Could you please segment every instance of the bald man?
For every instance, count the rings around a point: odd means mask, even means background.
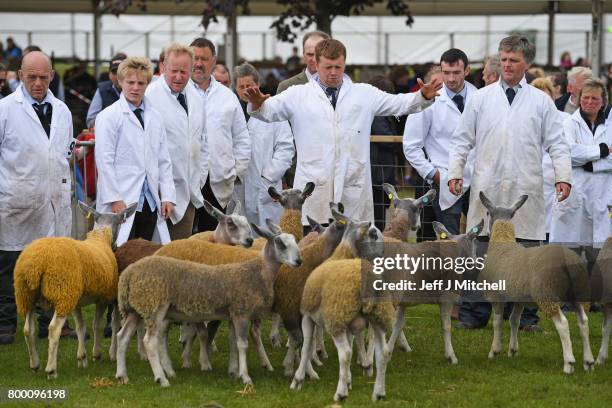
[[[49,57],[39,51],[33,51],[24,56],[21,68],[18,72],[21,83],[14,93],[0,100],[0,345],[13,343],[17,323],[13,283],[13,269],[20,253],[32,240],[49,236],[69,236],[71,231],[71,183],[69,162],[74,144],[73,139],[72,116],[65,104],[54,96],[48,87],[54,75]],[[47,327],[40,327],[39,336],[46,335]]]

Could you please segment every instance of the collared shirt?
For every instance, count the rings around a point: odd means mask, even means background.
[[[564,108],[564,112],[571,114],[572,114],[577,110],[579,109],[579,106],[575,105],[572,101],[571,96],[570,96]]]
[[[594,123],[591,123],[589,119],[582,109],[580,109],[580,114],[584,122],[594,135],[596,130],[598,126],[604,124],[606,120],[605,109],[606,108],[602,108],[597,114],[596,118]]]
[[[445,88],[447,93],[448,97],[452,100],[457,94],[462,96],[464,101],[464,104],[467,104],[466,98],[467,94],[467,88],[464,84],[464,86],[461,91],[460,91],[457,93],[454,92],[447,87]]]
[[[146,175],[144,181],[138,203],[136,211],[138,212],[142,212],[145,198],[148,203],[151,210],[155,210],[156,206],[155,201],[149,189]],[[126,100],[128,106],[132,112],[138,108],[142,110],[141,115],[144,122],[145,114],[146,110],[144,101],[137,107],[130,102]]]
[[[307,67],[305,70],[305,73],[308,81],[310,81],[313,77],[313,76],[317,74],[316,72],[313,74],[310,73]]]
[[[99,89],[97,89],[92,100],[89,108],[87,114],[86,123],[89,128],[93,127],[95,123],[95,119],[103,107],[103,102],[100,93]],[[116,94],[119,98],[120,93],[113,83],[112,88]]]
[[[37,104],[49,103],[50,104],[52,103],[51,92],[49,91],[48,90],[42,102],[37,101],[27,92],[26,88],[25,88],[22,83],[21,87],[26,100],[30,105]],[[43,114],[46,114],[47,106],[48,105],[45,105]]]
[[[327,90],[329,87],[323,84],[318,74],[318,73],[313,75],[313,76],[326,95],[330,100],[330,104],[331,102],[330,96],[327,94]],[[334,92],[337,100],[342,84],[342,81],[335,87],[336,91]]]
[[[519,92],[519,91],[522,87],[522,86],[519,81],[519,83],[511,87],[513,88],[516,96]],[[500,81],[505,94],[505,92],[509,87],[510,89],[510,87],[503,79]]]
[[[216,81],[212,75],[211,76],[211,77],[209,85],[206,90],[202,89],[198,84],[193,81],[192,82],[195,88],[202,97],[206,100],[213,86],[215,86],[214,84]],[[178,94],[175,95],[178,96]]]

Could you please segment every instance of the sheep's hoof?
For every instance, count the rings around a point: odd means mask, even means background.
[[[111,354],[113,353],[109,354],[109,360],[113,362],[117,361],[116,360],[116,354]]]
[[[290,386],[290,389],[296,391],[302,390],[301,389],[304,382],[304,379],[299,379],[296,377],[295,376]]]
[[[294,374],[294,372],[292,367],[285,367],[284,372],[284,376],[288,377],[292,377]]]
[[[249,385],[253,386],[253,383],[251,378],[247,375],[243,375],[241,378],[244,385]]]
[[[508,351],[508,357],[516,357],[518,354],[518,349],[510,348]]]
[[[563,372],[567,374],[572,374],[574,371],[575,362],[567,362],[569,363],[565,363],[564,366]]]
[[[262,368],[264,368],[268,371],[273,372],[274,370],[273,366],[270,364],[264,364],[263,363]]]
[[[159,384],[163,388],[171,386],[168,380],[164,378],[156,378],[155,382]]]
[[[329,358],[325,348],[322,348],[317,350],[317,354],[318,354],[320,358],[325,359]]]
[[[37,365],[33,367],[30,367],[32,371],[36,372],[39,371],[40,367],[40,364]]]
[[[52,370],[47,372],[47,379],[50,380],[57,379],[57,372],[56,370]]]
[[[386,395],[384,394],[373,394],[372,396],[372,400],[373,402],[377,402],[385,399],[386,397]]]
[[[306,371],[306,375],[312,380],[319,380],[320,378],[316,372],[313,370],[309,369]]]
[[[367,366],[362,366],[362,370],[364,375],[368,377],[374,376],[373,375],[373,365],[371,364]]]
[[[192,365],[191,361],[187,360],[182,362],[182,368],[191,368],[192,366]]]
[[[606,357],[599,355],[596,361],[597,366],[598,365],[603,365],[605,362],[607,358],[608,357]]]
[[[87,357],[77,358],[77,364],[78,368],[84,368],[88,367],[88,362]]]
[[[124,384],[122,385],[128,384],[129,380],[127,376],[128,375],[123,376],[121,375],[117,375],[116,378],[119,384]]]
[[[270,339],[273,348],[280,348],[282,347],[282,343],[280,337],[281,336],[271,336]]]
[[[334,400],[338,402],[343,401],[347,398],[348,395],[337,393],[334,396]]]
[[[398,346],[399,349],[404,352],[412,352],[412,349],[408,343],[399,343]]]
[[[213,370],[211,364],[209,363],[205,364],[202,364],[200,365],[201,371],[211,371]]]
[[[92,355],[92,361],[95,362],[100,361],[102,358],[102,354],[100,353],[101,354],[96,354]]]
[[[446,358],[449,364],[455,365],[458,364],[458,360],[456,356],[447,356]]]
[[[500,354],[501,354],[501,351],[497,350],[491,350],[489,353],[488,358],[491,359],[492,359],[496,357]]]
[[[583,367],[585,371],[590,372],[594,371],[594,365],[595,365],[594,361],[590,360],[592,361],[587,361],[583,362]]]
[[[171,378],[175,378],[176,376],[176,372],[172,370],[166,371],[165,369],[164,371],[166,375],[166,377]]]
[[[238,373],[237,369],[229,369],[228,371],[228,375],[233,378],[237,378],[238,377]]]

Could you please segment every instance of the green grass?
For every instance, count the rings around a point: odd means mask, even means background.
[[[459,359],[458,366],[451,366],[445,361],[437,307],[429,305],[408,309],[407,336],[414,352],[404,353],[396,349],[387,371],[387,399],[375,405],[382,407],[539,407],[562,406],[599,407],[609,406],[612,399],[612,362],[596,368],[592,374],[582,370],[582,348],[574,314],[568,315],[576,362],[576,372],[572,375],[563,375],[561,348],[557,333],[550,321],[542,321],[543,333],[519,333],[520,352],[518,357],[508,358],[505,354],[490,362],[487,357],[492,337],[492,329],[469,331],[453,331],[454,348]],[[306,380],[301,392],[289,391],[290,379],[283,377],[281,363],[285,349],[273,349],[267,340],[267,325],[264,342],[276,371],[270,373],[259,367],[253,348],[249,350],[249,372],[255,384],[255,393],[242,396],[243,384],[227,375],[227,335],[225,323],[216,341],[220,351],[211,357],[214,372],[201,373],[197,361],[197,348],[192,357],[194,368],[182,369],[179,362],[178,329],[174,327],[170,335],[172,356],[177,377],[170,380],[171,386],[164,390],[155,384],[148,363],[138,359],[134,343],[128,353],[129,385],[117,385],[114,380],[115,365],[109,361],[107,352],[103,360],[83,369],[76,369],[76,340],[68,339],[60,341],[58,365],[59,378],[48,382],[43,370],[35,373],[29,370],[27,352],[22,335],[12,346],[0,346],[0,390],[10,387],[24,389],[67,389],[69,396],[66,402],[49,406],[102,407],[202,407],[212,406],[235,407],[325,407],[332,405],[338,374],[337,356],[332,341],[327,337],[326,344],[330,357],[323,367],[315,367],[321,379],[317,381]],[[360,370],[353,364],[353,388],[343,407],[369,406],[374,379],[363,376]],[[592,349],[596,357],[601,339],[601,313],[591,313],[590,320]],[[106,388],[93,388],[89,385],[98,377],[112,378],[114,386]],[[46,361],[46,341],[38,341],[43,368]],[[42,402],[0,405],[5,406],[43,406]],[[507,347],[509,327],[506,321],[504,328],[504,346]],[[90,339],[87,346],[90,357],[92,343]],[[110,341],[105,338],[104,344],[106,352]],[[86,315],[91,318],[91,307]]]

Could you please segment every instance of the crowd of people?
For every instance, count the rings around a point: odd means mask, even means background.
[[[188,44],[173,43],[164,48],[156,76],[148,58],[116,54],[110,61],[108,78],[97,82],[82,63],[65,75],[64,86],[71,89],[63,103],[53,88],[55,77],[51,59],[36,46],[23,50],[16,86],[0,102],[0,345],[14,341],[16,318],[12,278],[14,266],[21,251],[33,240],[47,236],[69,236],[72,221],[70,164],[74,151],[74,129],[80,123],[95,128],[96,210],[118,213],[135,202],[138,209],[120,227],[117,246],[133,238],[155,239],[163,243],[188,237],[195,232],[213,230],[218,222],[202,209],[205,200],[223,212],[231,200],[241,202],[249,221],[261,225],[268,217],[278,223],[282,208],[267,193],[269,187],[303,189],[309,181],[316,187],[302,208],[304,231],[309,231],[306,215],[322,223],[330,218],[329,202],[343,202],[347,217],[381,223],[388,200],[380,187],[383,182],[396,183],[395,166],[406,160],[426,185],[437,190],[432,217],[445,225],[451,233],[459,233],[462,212],[467,218],[467,229],[488,218],[476,192],[483,192],[498,206],[509,206],[523,193],[530,198],[514,219],[518,241],[535,246],[545,241],[569,243],[591,260],[611,231],[606,205],[612,204],[612,127],[606,122],[609,114],[607,88],[587,67],[572,67],[567,73],[567,85],[559,75],[547,77],[543,70],[532,68],[536,47],[525,37],[514,35],[501,40],[498,54],[487,58],[480,76],[485,85],[480,89],[468,81],[474,78],[467,54],[456,48],[445,51],[436,65],[428,66],[413,79],[409,70],[400,66],[365,83],[353,82],[346,72],[346,46],[326,33],[315,31],[305,35],[301,47],[305,68],[279,84],[264,79],[253,65],[245,62],[231,70],[217,62],[216,46],[207,38],[199,37]],[[459,312],[459,327],[474,328],[486,326],[491,305],[464,302]],[[403,134],[403,151],[389,144],[370,144],[371,134]],[[538,330],[536,309],[526,309],[520,326],[526,330]],[[41,334],[45,335],[45,313],[41,313]],[[486,226],[481,240],[486,241],[489,230]],[[296,49],[290,63],[296,65]]]

